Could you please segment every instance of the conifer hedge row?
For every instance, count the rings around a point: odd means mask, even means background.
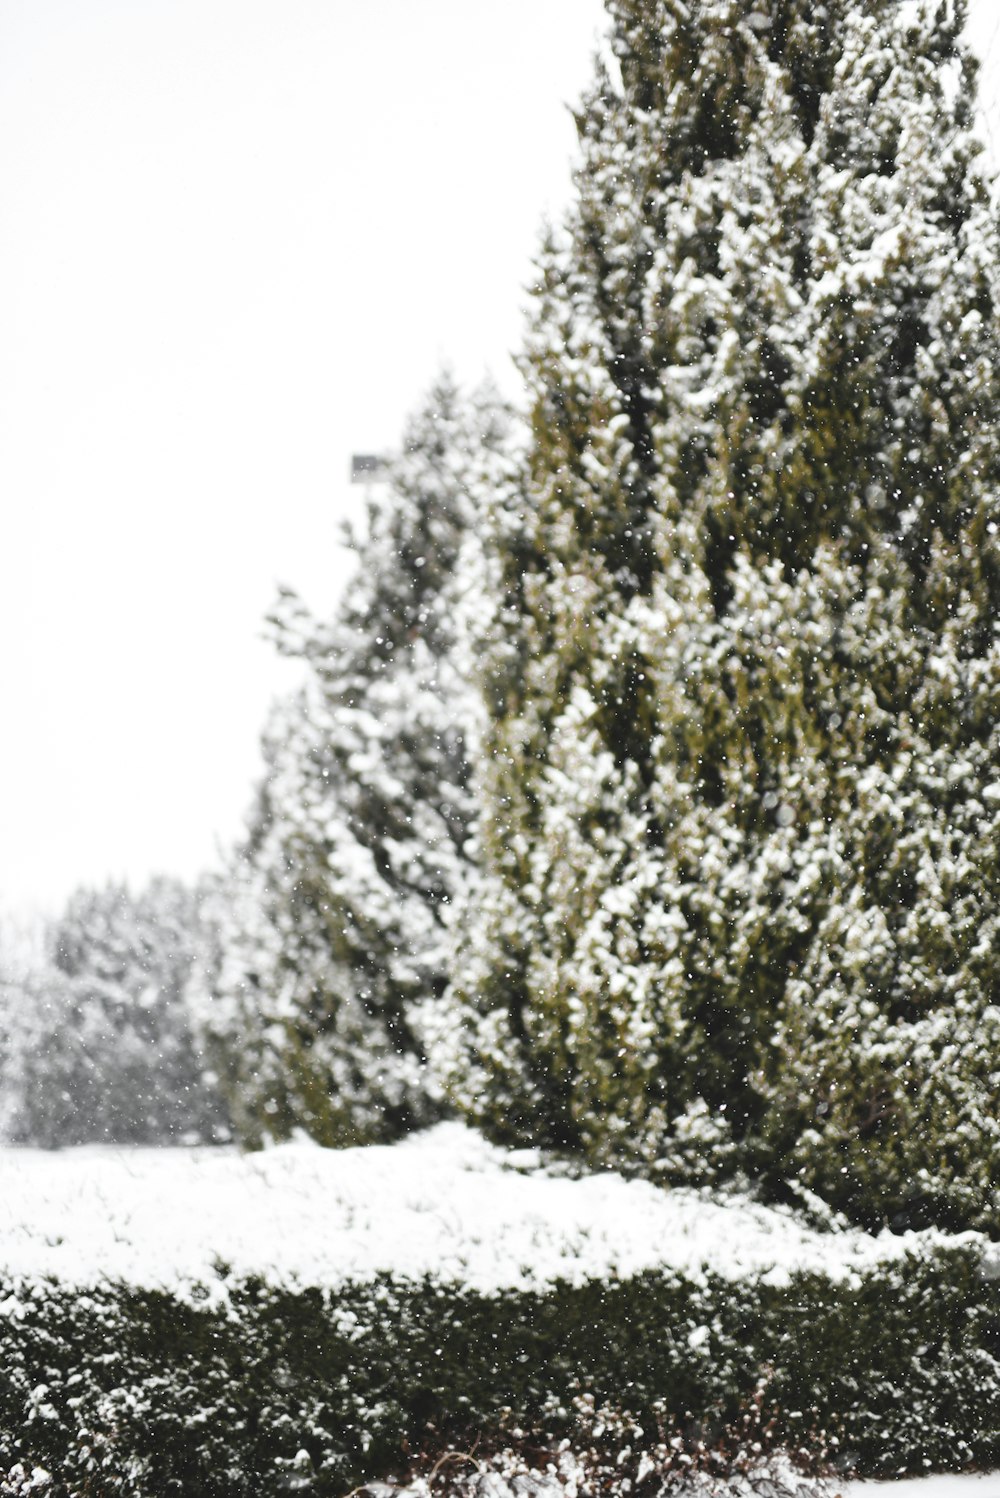
[[[291,1491],[333,1495],[407,1465],[416,1450],[492,1429],[504,1418],[559,1434],[571,1429],[571,1400],[581,1389],[643,1418],[662,1399],[685,1434],[711,1434],[749,1401],[763,1374],[779,1414],[777,1439],[798,1445],[826,1430],[844,1467],[871,1474],[1000,1462],[1000,1286],[984,1275],[974,1246],[928,1249],[849,1282],[802,1274],[784,1286],[662,1274],[492,1296],[453,1286],[379,1281],[325,1292],[219,1279],[225,1291],[182,1300],[165,1293],[108,1286],[83,1294],[54,1283],[0,1281],[0,1495],[36,1491],[47,1495],[212,1498]]]

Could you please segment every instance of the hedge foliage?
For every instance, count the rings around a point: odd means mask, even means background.
[[[34,1491],[55,1497],[230,1498],[291,1491],[333,1495],[396,1469],[421,1445],[495,1427],[501,1416],[569,1433],[573,1396],[581,1390],[642,1415],[661,1399],[688,1430],[712,1433],[752,1397],[763,1370],[788,1443],[802,1444],[820,1426],[836,1436],[844,1465],[871,1474],[1000,1462],[1000,1286],[983,1277],[974,1247],[926,1251],[849,1283],[801,1275],[785,1286],[707,1279],[701,1284],[663,1274],[491,1297],[454,1286],[379,1282],[328,1289],[277,1289],[258,1282],[229,1283],[220,1265],[225,1294],[184,1301],[165,1293],[110,1286],[84,1294],[53,1284],[0,1282],[0,1494],[21,1493],[36,1468]]]

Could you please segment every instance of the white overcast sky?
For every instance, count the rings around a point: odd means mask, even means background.
[[[391,446],[406,415],[444,362],[470,381],[489,370],[507,384],[540,223],[567,197],[574,133],[567,109],[585,83],[603,12],[597,0],[202,0],[0,0],[0,905],[15,909],[56,904],[77,884],[162,870],[192,876],[239,832],[259,767],[258,736],[270,699],[291,680],[259,633],[278,581],[296,585],[316,608],[329,607],[345,577],[338,526],[357,496],[346,484],[350,452]],[[1000,91],[1000,5],[973,0],[972,38],[987,61],[982,87],[991,123]]]
[[[470,381],[490,370],[505,380],[542,213],[566,198],[574,135],[567,108],[586,79],[602,13],[599,0],[506,0],[499,7],[460,0],[0,0],[0,902],[12,907],[59,901],[76,883],[163,869],[191,876],[239,831],[259,766],[258,737],[270,700],[291,678],[259,632],[279,580],[297,586],[315,607],[328,607],[345,575],[338,525],[358,495],[346,484],[351,451],[387,447],[443,362]]]

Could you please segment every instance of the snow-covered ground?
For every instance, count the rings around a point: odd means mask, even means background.
[[[859,1481],[847,1483],[837,1490],[846,1498],[1000,1498],[1000,1472],[983,1474],[975,1473],[937,1475],[921,1478],[910,1478],[885,1482]]]
[[[110,1278],[145,1287],[214,1287],[222,1295],[226,1271],[288,1285],[331,1285],[387,1272],[406,1279],[428,1274],[483,1290],[522,1287],[665,1267],[696,1277],[709,1270],[728,1278],[761,1277],[781,1283],[795,1269],[823,1270],[838,1278],[900,1254],[931,1235],[872,1238],[854,1231],[819,1232],[788,1213],[742,1199],[720,1200],[692,1190],[667,1191],[606,1172],[573,1179],[543,1170],[525,1153],[504,1153],[459,1125],[444,1125],[393,1147],[333,1151],[298,1142],[248,1156],[232,1150],[79,1148],[56,1153],[19,1149],[0,1150],[0,1271],[31,1278],[50,1276],[82,1288]]]

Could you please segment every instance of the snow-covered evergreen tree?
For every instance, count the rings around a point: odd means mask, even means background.
[[[451,380],[442,377],[412,421],[386,479],[372,486],[364,535],[356,538],[357,570],[332,621],[317,621],[290,593],[284,596],[275,618],[279,648],[306,663],[302,692],[278,707],[263,741],[267,766],[247,838],[228,885],[216,994],[205,1012],[220,1055],[238,1129],[247,1142],[288,1135],[296,1126],[328,1144],[388,1139],[440,1116],[443,1094],[428,1072],[420,1014],[446,988],[452,904],[467,887],[474,805],[468,780],[482,715],[470,649],[487,591],[476,509],[503,442],[504,418],[488,392],[466,403]]]
[[[44,945],[44,927],[40,918],[18,920],[7,910],[0,912],[0,1141],[11,1138],[14,1121],[20,1105],[21,1091],[19,1080],[22,1056],[25,1052],[36,1006],[31,976],[45,964]]]
[[[483,839],[491,875],[461,971],[469,1042],[453,1046],[455,1087],[469,1112],[500,1136],[562,1144],[683,1179],[746,1168],[778,1189],[795,1179],[864,1220],[993,1222],[1000,1149],[996,1120],[1000,886],[1000,408],[996,233],[972,131],[976,71],[961,42],[962,0],[608,0],[610,47],[578,115],[582,160],[566,229],[544,248],[526,359],[534,438],[521,479],[501,504],[499,532],[508,638],[493,650]]]
[[[0,1115],[4,1136],[14,1142],[53,1147],[89,1142],[152,1144],[217,1140],[228,1135],[225,1110],[192,1028],[187,996],[193,968],[201,961],[205,937],[199,893],[173,878],[157,877],[136,894],[119,884],[77,890],[59,917],[46,925],[40,959],[7,964],[0,985],[8,1026],[2,1068]]]

